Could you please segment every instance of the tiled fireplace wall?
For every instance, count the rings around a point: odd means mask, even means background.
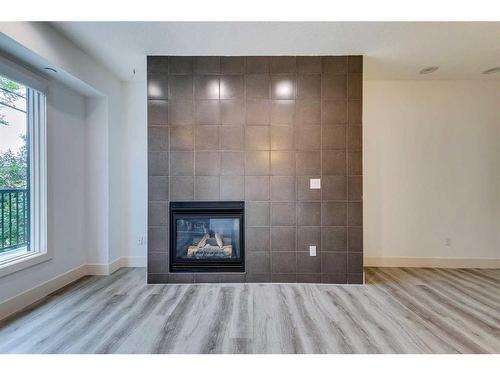
[[[208,282],[212,281],[362,283],[362,167],[361,163],[362,107],[362,56],[284,57],[148,57],[148,173],[149,177],[148,252],[148,281],[152,283],[175,282]],[[244,200],[246,205],[246,274],[168,274],[168,201],[187,201],[191,200]],[[312,191],[309,187],[309,178],[321,178],[321,189]],[[309,256],[309,245],[317,245],[317,257]]]

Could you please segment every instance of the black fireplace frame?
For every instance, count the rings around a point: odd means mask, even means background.
[[[243,201],[193,201],[189,202],[170,202],[169,211],[169,228],[170,232],[169,247],[169,270],[171,273],[202,272],[213,272],[226,273],[245,272],[245,205]],[[176,257],[177,229],[177,223],[176,219],[192,216],[202,216],[205,215],[211,217],[220,217],[239,218],[240,232],[239,244],[240,252],[240,257],[236,259],[223,259],[215,260],[193,259],[180,259]]]

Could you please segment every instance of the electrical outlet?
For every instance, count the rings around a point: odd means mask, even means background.
[[[309,246],[310,256],[316,256],[316,246]]]
[[[310,179],[310,189],[321,189],[321,180],[319,179]]]
[[[448,237],[447,237],[445,240],[445,246],[449,247],[450,245],[451,247],[452,239]]]
[[[137,245],[139,246],[143,246],[144,244],[144,236],[139,236],[137,239]]]

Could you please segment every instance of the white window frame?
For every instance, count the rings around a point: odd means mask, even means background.
[[[30,251],[15,251],[4,256],[0,256],[0,277],[5,276],[52,259],[52,253],[47,244],[47,135],[46,92],[47,82],[42,78],[37,77],[32,73],[8,60],[0,58],[0,75],[7,77],[20,83],[27,87],[27,100],[28,126],[30,175],[29,180],[30,208]]]

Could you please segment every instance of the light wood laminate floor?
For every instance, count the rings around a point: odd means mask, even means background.
[[[500,270],[459,270],[384,268],[366,268],[367,284],[362,286],[295,284],[215,284],[193,285],[146,285],[144,269],[122,269],[107,277],[86,277],[53,294],[29,309],[0,323],[0,353],[500,353]]]

